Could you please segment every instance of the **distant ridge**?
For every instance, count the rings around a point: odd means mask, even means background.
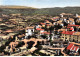
[[[72,7],[72,6],[63,7],[59,7],[45,8],[36,8],[32,7],[22,6],[11,5],[7,6],[9,5],[5,6],[1,5],[0,8],[0,15],[3,14],[8,14],[17,13],[21,13],[23,15],[33,15],[38,14],[49,15],[56,16],[64,12],[65,13],[69,13],[76,14],[76,13],[80,15],[80,6],[76,6]]]
[[[4,8],[13,9],[29,9],[27,8],[34,9],[38,9],[36,8],[26,6],[22,6],[12,5],[0,5],[0,8]]]

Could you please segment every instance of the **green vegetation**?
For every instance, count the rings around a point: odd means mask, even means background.
[[[69,13],[76,14],[76,13],[80,14],[80,7],[70,7],[60,8],[56,7],[58,8],[46,8],[40,9],[35,12],[36,14],[36,12],[42,14],[40,13],[44,14],[55,15],[59,15],[61,13],[66,12],[64,13]]]
[[[11,14],[16,13],[20,13],[25,16],[26,15],[30,15],[41,14],[45,15],[46,14],[55,16],[53,15],[59,15],[61,13],[66,12],[64,13],[69,13],[76,14],[76,13],[80,14],[80,7],[71,7],[59,8],[60,7],[52,8],[45,8],[39,9],[33,8],[27,7],[29,8],[13,8],[15,7],[11,8],[1,8],[0,6],[0,15],[3,14],[9,14],[13,13]]]

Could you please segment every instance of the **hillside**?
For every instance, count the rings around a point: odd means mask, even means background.
[[[20,6],[12,5],[5,5],[7,6],[0,5],[0,9],[1,8],[5,9],[3,8],[8,9],[28,9],[26,8],[36,9],[36,8],[24,6]]]
[[[58,7],[54,8],[45,8],[37,10],[35,13],[41,14],[45,14],[54,15],[59,15],[61,13],[66,12],[64,13],[69,13],[76,14],[76,13],[80,14],[80,7],[69,7],[61,8]]]
[[[35,10],[38,8],[34,8],[25,6],[0,6],[0,15],[3,14],[12,14],[21,13],[23,15],[31,15],[34,11]]]
[[[45,15],[43,14],[54,15],[52,16],[56,15],[60,15],[59,14],[64,12],[66,13],[70,13],[75,14],[77,13],[80,14],[80,7],[67,7],[61,8],[57,7],[53,8],[45,8],[39,9],[30,7],[20,6],[0,6],[0,16],[2,14],[6,14],[17,13],[21,13],[23,15],[30,15],[41,14]]]

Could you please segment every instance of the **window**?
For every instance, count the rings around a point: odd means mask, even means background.
[[[70,36],[71,38],[71,35]]]
[[[33,30],[30,31],[33,32]]]
[[[66,37],[65,39],[67,39]]]
[[[71,41],[71,38],[69,38],[69,41]]]

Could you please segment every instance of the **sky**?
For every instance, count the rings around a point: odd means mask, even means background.
[[[37,8],[47,8],[56,7],[60,7],[73,6],[80,6],[80,0],[0,0],[0,5],[14,5],[27,6]]]

